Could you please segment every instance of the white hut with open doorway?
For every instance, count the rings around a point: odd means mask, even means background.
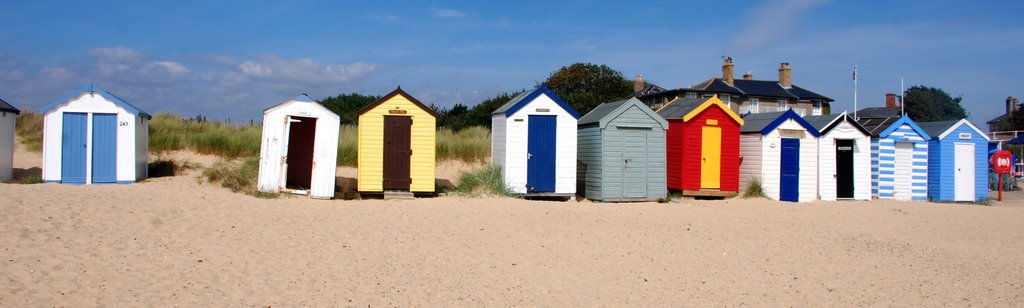
[[[264,110],[261,152],[259,169],[258,186],[259,191],[273,193],[283,192],[303,194],[309,194],[312,198],[329,199],[334,197],[337,165],[337,154],[340,123],[340,117],[304,94]]]

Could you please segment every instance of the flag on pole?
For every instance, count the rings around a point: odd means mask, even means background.
[[[852,76],[853,80],[856,80],[857,78],[857,66],[855,65]]]

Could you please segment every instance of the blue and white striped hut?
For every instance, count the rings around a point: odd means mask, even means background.
[[[858,122],[871,133],[872,196],[877,198],[903,200],[926,201],[928,192],[928,140],[932,138],[909,117],[905,115],[901,117],[879,118],[862,118]]]

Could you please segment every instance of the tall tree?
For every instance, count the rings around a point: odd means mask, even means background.
[[[904,94],[904,107],[905,111],[914,121],[919,122],[939,121],[948,120],[959,120],[967,117],[967,113],[960,104],[962,100],[962,95],[953,97],[942,89],[920,85],[908,88]]]
[[[562,67],[551,74],[544,84],[581,114],[585,114],[597,106],[603,103],[629,98],[634,94],[632,81],[625,79],[621,73],[605,65],[599,65],[588,63],[577,63]]]
[[[343,124],[356,124],[358,120],[358,111],[368,105],[380,98],[381,96],[365,95],[354,93],[342,94],[337,96],[325,98],[319,101],[320,104],[326,107],[326,108],[339,115]]]

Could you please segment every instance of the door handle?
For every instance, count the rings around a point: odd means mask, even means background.
[[[532,159],[532,153],[528,153],[528,159]]]

